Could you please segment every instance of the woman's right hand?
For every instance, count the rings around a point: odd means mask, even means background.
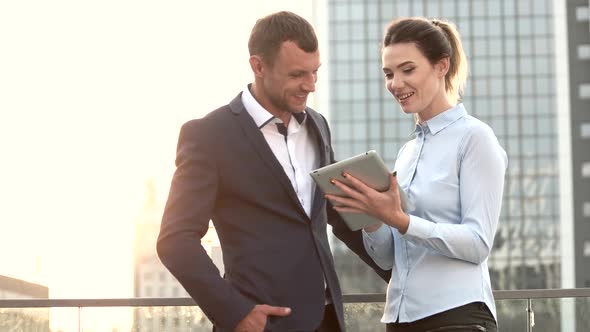
[[[377,191],[349,174],[342,174],[350,182],[346,184],[333,178],[332,183],[340,189],[346,196],[326,195],[326,197],[333,205],[335,210],[341,212],[364,213],[370,215],[395,228],[403,234],[406,232],[409,225],[409,216],[402,211],[401,204],[401,198],[398,189],[397,177],[395,172],[389,175],[390,185],[389,189],[384,192]],[[373,230],[373,226],[368,226],[369,230]],[[374,230],[379,229],[376,225]]]

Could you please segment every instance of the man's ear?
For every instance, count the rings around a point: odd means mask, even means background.
[[[435,67],[440,77],[445,77],[448,72],[450,64],[450,58],[448,57],[444,57],[436,63]]]
[[[261,56],[254,55],[250,56],[249,61],[251,68],[256,78],[257,77],[263,76],[264,71],[264,67],[262,59],[259,57]]]

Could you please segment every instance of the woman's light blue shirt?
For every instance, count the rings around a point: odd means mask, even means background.
[[[369,254],[380,267],[392,270],[382,322],[410,322],[472,302],[480,301],[485,303],[496,318],[496,313],[487,264],[498,222],[501,206],[507,157],[491,128],[481,121],[469,115],[461,103],[454,107],[415,127],[415,137],[400,149],[395,166],[399,183],[414,203],[415,209],[409,213],[410,221],[407,232],[403,235],[394,228],[385,225],[372,233],[363,232],[364,245]]]

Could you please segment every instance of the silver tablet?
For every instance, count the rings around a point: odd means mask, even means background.
[[[369,186],[379,191],[386,191],[389,187],[389,170],[381,158],[376,151],[372,150],[361,154],[312,171],[310,174],[323,193],[327,194],[344,195],[336,186],[331,184],[330,179],[336,179],[347,184],[347,180],[342,175],[343,172],[350,174],[363,182]],[[382,222],[377,219],[368,215],[359,213],[350,213],[344,212],[340,214],[347,225],[351,230],[358,230],[370,225]],[[398,186],[403,210],[407,212],[412,210],[406,195],[402,188]]]

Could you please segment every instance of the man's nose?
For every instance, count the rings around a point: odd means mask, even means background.
[[[315,90],[315,85],[317,81],[317,77],[316,74],[308,74],[310,75],[306,75],[304,81],[302,85],[303,90],[307,92],[314,92]]]

